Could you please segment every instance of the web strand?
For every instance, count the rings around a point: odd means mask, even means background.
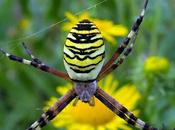
[[[5,41],[0,42],[1,43],[6,44],[0,47],[3,48],[7,46],[10,46],[11,49],[15,49],[18,45],[21,45],[19,44],[23,42],[23,41],[33,37],[40,36],[38,35],[56,26],[57,25],[62,23],[68,20],[69,19],[65,18],[57,22],[47,26],[48,27],[43,28],[38,31],[32,33],[23,37],[18,38],[13,40]],[[100,5],[107,1],[108,0],[105,0],[101,1],[87,8],[73,14],[76,16],[82,13],[83,12],[88,11],[86,10],[90,10],[94,8],[95,8]],[[0,55],[0,59],[1,59],[5,56],[2,55]],[[12,43],[16,43],[17,41],[17,44],[10,44]]]
[[[40,31],[37,31],[26,36],[18,38],[13,40],[1,42],[2,43],[6,43],[6,45],[5,46],[11,43],[16,42],[22,42],[20,41],[25,40],[31,38],[40,34],[56,26],[57,25],[62,23],[68,20],[69,19],[65,18],[57,22],[47,26],[47,27],[44,28],[39,30]],[[107,1],[108,0],[104,0],[102,1],[97,3],[89,7],[78,12],[74,14],[76,16],[82,13],[83,12],[88,11],[86,10],[90,10],[97,7],[98,6]]]

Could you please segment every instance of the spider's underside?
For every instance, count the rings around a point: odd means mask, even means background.
[[[30,126],[27,130],[34,130],[39,129],[43,127],[51,120],[56,116],[75,98],[91,105],[93,105],[92,99],[94,96],[97,98],[117,115],[123,119],[128,123],[142,130],[159,130],[156,128],[154,128],[136,117],[123,106],[118,102],[106,93],[99,87],[97,85],[97,81],[98,81],[118,67],[125,59],[132,50],[134,42],[129,44],[131,40],[135,39],[141,23],[143,19],[148,2],[148,0],[145,0],[144,7],[132,27],[131,30],[127,36],[117,49],[116,51],[109,61],[103,66],[104,61],[105,47],[101,34],[97,27],[90,21],[86,19],[81,21],[74,26],[68,35],[64,48],[64,63],[67,73],[63,73],[48,66],[41,61],[32,54],[30,50],[26,47],[24,43],[22,43],[27,53],[31,58],[31,60],[29,60],[10,54],[6,52],[1,48],[0,51],[11,60],[19,62],[30,65],[43,71],[51,73],[66,80],[74,81],[74,87],[70,90],[57,101],[51,108],[41,115],[41,117]]]

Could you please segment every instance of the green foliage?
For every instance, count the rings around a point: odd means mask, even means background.
[[[95,7],[99,0],[90,1],[84,0],[51,0],[29,0],[31,1],[24,0],[18,1],[8,0],[0,0],[0,47],[11,53],[27,58],[28,58],[24,52],[20,42],[26,42],[33,52],[37,56],[49,65],[60,70],[64,71],[63,60],[63,46],[67,34],[61,30],[62,24],[65,22],[64,17],[65,12],[69,11],[75,14],[83,11],[87,11],[91,13],[93,17],[105,19],[109,19],[114,22],[122,24],[130,28],[137,15],[138,15],[143,4],[143,1],[137,0],[107,0]],[[164,125],[167,130],[175,128],[175,61],[175,40],[174,36],[175,32],[175,0],[150,0],[148,9],[143,23],[140,30],[133,53],[127,59],[121,67],[113,73],[122,84],[131,82],[137,85],[143,97],[138,104],[138,108],[140,109],[140,118],[160,128]],[[0,130],[21,130],[27,128],[27,126],[37,119],[43,111],[44,102],[52,96],[58,96],[55,90],[56,86],[65,84],[65,81],[61,79],[39,71],[31,67],[17,63],[11,62],[0,54]],[[165,74],[157,75],[153,74],[147,75],[144,71],[144,59],[152,55],[165,57],[170,63],[170,70]],[[107,57],[111,56],[117,47],[115,47],[109,43],[107,50],[113,50],[107,52]],[[44,129],[46,130],[54,130],[50,123],[49,126]],[[56,26],[49,27],[49,25],[59,22]],[[116,38],[116,40],[121,40]]]

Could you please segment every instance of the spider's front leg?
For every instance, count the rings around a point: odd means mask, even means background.
[[[133,44],[132,44],[128,47],[121,57],[119,58],[117,62],[112,64],[110,68],[105,70],[105,71],[102,72],[100,76],[98,76],[97,80],[99,81],[100,80],[107,75],[117,68],[123,63],[126,58],[131,52],[133,48],[133,45],[135,43],[136,38],[137,34],[136,32],[135,38],[134,36],[132,43],[133,43]]]
[[[156,128],[154,128],[140,119],[135,116],[130,112],[123,106],[113,98],[103,91],[102,89],[98,88],[97,89],[97,90],[95,94],[96,99],[97,98],[105,105],[110,109],[116,114],[127,122],[127,123],[132,125],[140,129],[141,130],[159,130]]]
[[[119,58],[123,52],[125,53],[124,51],[132,50],[132,47],[135,41],[135,39],[139,30],[139,28],[143,20],[145,13],[148,2],[148,0],[145,0],[144,7],[142,10],[140,14],[134,23],[131,29],[131,30],[127,36],[117,49],[113,55],[110,59],[103,67],[98,77],[98,80],[102,79],[103,77],[113,70],[115,70],[112,68],[118,68],[113,66],[117,66],[113,64],[116,64],[114,63],[117,58]],[[124,61],[125,57],[123,59],[122,57],[122,62],[118,63],[115,63],[119,65]],[[133,39],[133,43],[130,44],[130,43]],[[129,43],[130,45],[128,48]],[[121,59],[121,58],[119,59],[120,61]],[[125,56],[127,56],[126,54]]]
[[[24,43],[23,42],[23,47],[24,47],[27,53],[32,59],[33,60],[29,60],[13,55],[6,52],[1,48],[0,47],[0,52],[1,52],[7,57],[11,60],[25,64],[30,65],[43,71],[51,73],[66,80],[70,80],[70,79],[67,73],[64,73],[53,68],[52,68],[49,66],[45,64],[33,55],[29,49],[28,49]]]
[[[63,96],[50,108],[44,113],[42,114],[40,118],[36,121],[28,128],[26,129],[29,130],[35,130],[39,129],[43,127],[51,120],[61,112],[73,99],[77,96],[75,91],[76,90],[72,89],[70,90]]]

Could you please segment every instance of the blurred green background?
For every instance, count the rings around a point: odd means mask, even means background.
[[[78,12],[87,11],[95,18],[112,20],[115,23],[125,25],[129,29],[143,6],[143,0],[107,0],[103,3],[95,7],[92,6],[96,4],[102,1],[96,0],[28,0],[0,0],[0,47],[9,52],[23,57],[28,58],[21,45],[21,42],[26,42],[27,46],[29,46],[36,56],[49,65],[65,72],[62,57],[63,59],[63,46],[68,32],[63,32],[61,28],[65,21],[65,12],[69,11],[75,14]],[[159,128],[162,128],[163,124],[168,130],[175,128],[175,45],[175,0],[150,0],[146,16],[142,25],[134,47],[134,51],[119,69],[113,73],[120,82],[121,85],[129,82],[135,83],[142,94],[142,98],[138,104],[137,108],[140,109],[140,118],[150,123]],[[28,66],[12,62],[0,54],[0,130],[23,130],[40,116],[43,111],[43,107],[46,101],[52,96],[59,96],[54,89],[59,85],[63,85],[67,82],[61,79]],[[149,72],[150,73],[145,73],[144,68],[144,61],[150,56],[157,56],[164,57],[170,64],[168,72],[164,72],[157,74]],[[106,52],[107,58],[111,56],[117,47],[111,44],[106,42],[108,52]],[[44,130],[54,130],[51,124]],[[58,22],[59,22],[56,26],[50,27],[49,26]],[[116,38],[119,44],[122,38]],[[87,9],[90,7],[94,8]]]

